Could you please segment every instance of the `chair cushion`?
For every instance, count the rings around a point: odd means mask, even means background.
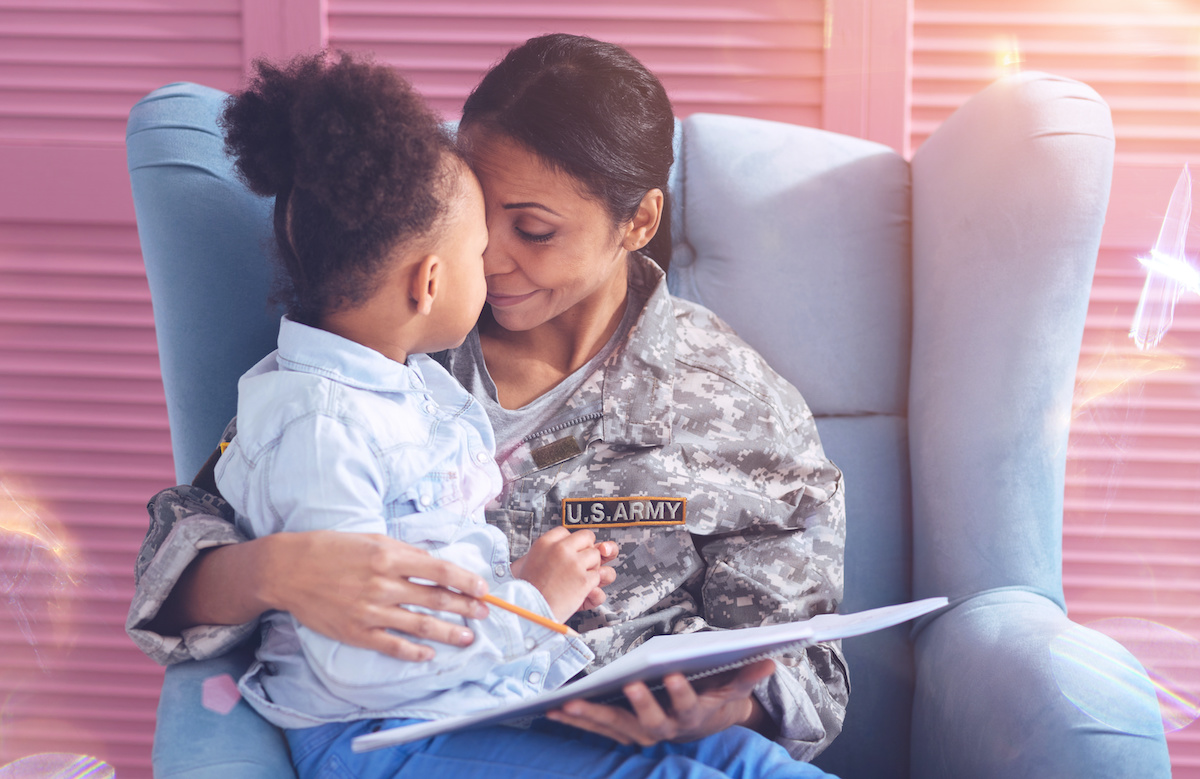
[[[911,319],[909,169],[902,157],[883,145],[810,128],[732,116],[696,114],[683,121],[682,150],[674,173],[678,239],[670,276],[672,292],[713,309],[802,392],[816,415],[906,414]]]

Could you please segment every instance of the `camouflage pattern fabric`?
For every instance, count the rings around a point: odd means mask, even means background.
[[[531,436],[500,463],[505,486],[487,520],[506,532],[514,559],[527,551],[532,541],[556,525],[585,526],[570,520],[589,516],[588,499],[646,497],[636,523],[631,500],[619,523],[587,524],[599,539],[618,543],[617,580],[607,588],[608,602],[569,620],[595,651],[594,671],[654,635],[788,622],[835,610],[842,596],[845,519],[841,472],[825,458],[810,410],[798,391],[708,309],[668,295],[661,272],[649,260],[631,263],[630,285],[644,285],[647,303],[628,340],[566,402],[575,413],[549,431]],[[757,697],[780,727],[779,740],[796,758],[811,759],[840,732],[849,686],[844,658],[837,643],[820,645],[779,662],[780,670],[756,689]],[[670,516],[651,499],[686,499],[684,525],[653,524]],[[580,453],[560,460],[539,455],[555,451]],[[462,351],[449,354],[449,362],[463,357]]]
[[[135,593],[127,616],[126,631],[142,651],[162,665],[191,660],[199,660],[223,655],[255,633],[259,620],[236,626],[198,626],[184,630],[182,636],[164,636],[148,628],[182,573],[202,550],[248,540],[235,529],[233,509],[223,499],[196,487],[181,485],[158,493],[148,504],[150,526],[135,565]]]
[[[638,257],[631,265],[630,285],[643,285],[649,299],[628,340],[569,399],[567,421],[527,439],[500,463],[505,488],[487,514],[488,521],[506,533],[514,559],[526,553],[532,541],[556,525],[579,526],[577,506],[602,519],[589,526],[600,539],[618,543],[617,577],[602,607],[575,615],[570,622],[597,655],[593,671],[655,635],[790,622],[835,610],[842,596],[845,525],[842,473],[825,458],[810,410],[798,391],[778,375],[724,323],[703,307],[669,296],[661,272],[649,261]],[[834,641],[776,661],[780,669],[756,688],[755,695],[778,725],[777,739],[796,759],[811,760],[840,732],[850,686],[841,646]],[[202,528],[188,535],[160,529],[148,535],[146,555],[172,557],[173,564],[147,568],[137,584],[143,614],[152,614],[175,581],[148,581],[153,576],[177,575],[179,558],[195,556],[194,539],[216,540]],[[211,652],[218,644],[232,646],[243,627],[206,629],[203,646],[185,635],[168,654],[151,652],[148,639],[138,644],[159,662],[173,662],[189,652]],[[173,522],[177,527],[223,521],[176,505],[182,496],[169,490],[154,500],[175,508],[158,507],[155,522]],[[673,502],[682,498],[683,524],[661,524]],[[609,507],[593,514],[590,503]],[[606,502],[600,498],[645,499]]]

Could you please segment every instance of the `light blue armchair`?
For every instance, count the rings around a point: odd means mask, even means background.
[[[910,164],[881,145],[808,128],[726,116],[697,115],[681,121],[674,178],[676,258],[669,273],[673,292],[715,309],[800,389],[815,412],[827,453],[846,473],[848,521],[845,612],[939,594],[951,597],[952,608],[916,624],[846,641],[853,689],[844,732],[816,762],[843,777],[1081,777],[1165,777],[1171,774],[1154,692],[1137,663],[1116,643],[1067,620],[1061,584],[1061,526],[1064,467],[1073,380],[1112,169],[1113,139],[1109,110],[1091,89],[1074,81],[1026,72],[998,82],[967,103],[924,144]],[[178,477],[186,482],[203,463],[234,410],[236,377],[274,346],[277,316],[266,308],[271,203],[252,196],[233,178],[214,122],[224,94],[196,85],[174,83],[137,104],[128,123],[128,160],[154,310]],[[237,675],[248,659],[245,652],[167,669],[153,755],[157,777],[283,777],[291,774],[283,739],[242,702],[226,716],[201,707],[201,682],[218,673]]]

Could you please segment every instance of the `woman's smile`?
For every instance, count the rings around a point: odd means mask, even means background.
[[[529,300],[537,294],[538,290],[520,294],[505,294],[489,291],[486,297],[487,303],[496,308],[505,308],[514,306]]]

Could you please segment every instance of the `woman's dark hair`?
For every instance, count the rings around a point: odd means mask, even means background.
[[[645,193],[655,187],[668,196],[668,178],[673,159],[674,116],[668,96],[659,80],[621,46],[575,35],[553,34],[534,38],[512,50],[490,70],[465,102],[460,129],[478,125],[501,132],[581,182],[607,209],[617,225],[632,219]],[[644,251],[666,270],[671,256],[670,200],[665,204],[658,231]]]
[[[397,244],[427,234],[441,215],[450,180],[446,154],[456,154],[439,120],[408,82],[392,68],[344,53],[299,56],[281,67],[261,59],[254,62],[255,73],[246,89],[232,95],[220,119],[227,152],[236,158],[237,173],[255,194],[275,197],[274,229],[283,275],[277,296],[286,303],[290,317],[312,325],[326,312],[360,304],[373,293],[388,255]]]

